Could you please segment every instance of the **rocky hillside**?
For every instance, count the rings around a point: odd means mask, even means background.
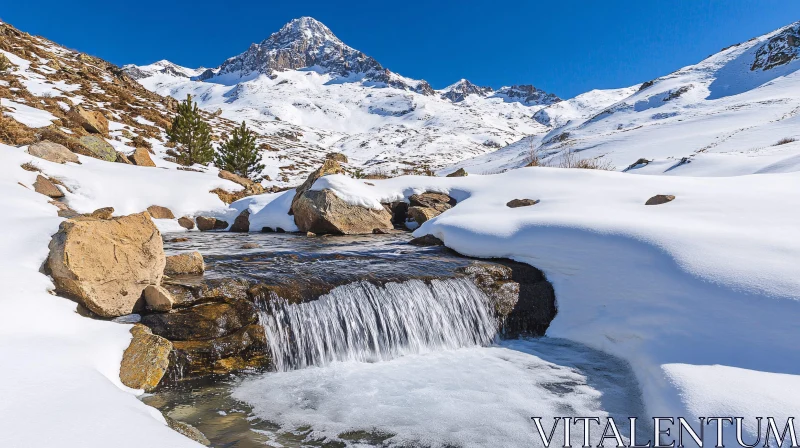
[[[529,85],[507,87],[494,91],[463,80],[443,90],[434,91],[426,81],[407,78],[385,68],[373,58],[345,44],[320,22],[306,16],[290,22],[261,43],[253,44],[244,52],[223,62],[219,67],[203,71],[181,67],[165,61],[148,66],[125,66],[126,72],[152,91],[162,95],[183,98],[188,93],[193,94],[207,111],[221,110],[221,116],[237,121],[244,119],[264,136],[293,135],[298,145],[347,154],[352,168],[371,174],[393,174],[430,171],[464,159],[491,152],[531,134],[546,132],[547,128],[531,118],[541,108],[561,100],[557,97]],[[278,155],[287,161],[267,162],[267,173],[274,179],[285,172],[292,179],[302,179],[306,172],[277,171],[281,166],[302,164],[305,158],[279,149]]]

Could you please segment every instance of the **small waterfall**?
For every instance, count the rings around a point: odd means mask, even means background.
[[[427,282],[415,280],[378,286],[367,282],[360,282],[338,287],[316,301],[293,305],[276,297],[269,301],[261,318],[278,372],[314,366],[323,366],[334,361],[350,361],[373,362],[391,359],[406,354],[487,344],[493,341],[496,330],[494,314],[486,296],[468,279],[444,279]]]

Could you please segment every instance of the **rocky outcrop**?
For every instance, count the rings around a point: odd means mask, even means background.
[[[460,168],[455,171],[447,175],[446,177],[465,177],[469,174],[462,168]]]
[[[257,322],[258,316],[256,307],[246,299],[226,299],[228,302],[217,302],[205,303],[186,308],[181,308],[169,313],[161,313],[142,316],[141,323],[150,328],[154,334],[164,337],[172,341],[207,341],[229,335],[249,325]]]
[[[37,175],[36,180],[33,185],[35,191],[51,198],[56,199],[64,197],[65,195],[55,184],[45,177],[41,175]]]
[[[147,149],[145,148],[136,148],[135,150],[129,158],[132,163],[138,166],[149,167],[156,167],[156,165],[153,161]]]
[[[77,155],[64,146],[47,140],[44,140],[30,145],[27,151],[30,155],[37,157],[56,163],[63,164],[67,162],[76,163],[80,163]]]
[[[250,224],[249,220],[250,212],[247,208],[238,215],[231,226],[230,231],[233,232],[249,232],[250,228]]]
[[[172,310],[174,300],[169,292],[161,286],[155,285],[148,285],[143,292],[146,305],[150,309],[154,311],[165,312]]]
[[[269,364],[268,345],[263,328],[258,323],[252,323],[230,334],[210,340],[197,340],[177,341],[173,342],[174,349],[170,356],[172,363],[175,367],[175,372],[185,376],[203,376],[211,374],[222,374],[250,368],[266,368]]]
[[[242,190],[232,192],[219,188],[212,190],[211,192],[216,194],[220,199],[227,204],[232,203],[242,198],[249,196],[261,194],[267,192],[261,184],[225,170],[220,170],[218,175],[220,178],[228,180],[244,187]]]
[[[174,219],[175,217],[172,211],[168,208],[156,205],[152,205],[147,208],[147,212],[150,214],[153,219]]]
[[[169,367],[169,356],[173,347],[170,341],[162,337],[155,335],[144,325],[137,324],[130,330],[133,337],[128,347],[124,352],[120,368],[120,379],[124,385],[134,389],[142,389],[149,392],[156,388],[164,377]]]
[[[506,204],[507,207],[512,208],[516,208],[530,206],[537,204],[541,201],[537,200],[531,199],[513,199]]]
[[[157,285],[161,282],[166,262],[161,235],[146,212],[106,220],[88,217],[78,217],[62,222],[59,229],[50,242],[50,253],[46,263],[46,269],[53,278],[57,292],[73,297],[91,311],[103,317],[116,317],[129,314],[142,307],[142,292],[149,285]]]
[[[108,136],[108,121],[103,114],[98,111],[89,111],[80,106],[75,106],[70,110],[69,117],[85,129],[87,132],[100,134],[104,136]]]
[[[195,225],[194,221],[190,218],[186,216],[182,217],[178,219],[178,224],[182,227],[188,230],[193,230],[195,226]]]
[[[493,306],[497,316],[504,317],[510,314],[513,310],[519,299],[520,285],[516,282],[512,280],[512,268],[494,263],[475,262],[461,269],[457,270],[470,278],[486,295],[490,300]]]
[[[207,217],[201,216],[196,218],[197,228],[201,231],[222,230],[227,229],[229,224],[226,221],[217,219],[212,217]]]
[[[327,154],[326,155],[326,159],[332,160],[341,163],[348,163],[348,159],[347,156],[341,153],[335,152],[331,152]]]
[[[543,336],[552,321],[556,317],[557,310],[555,293],[551,283],[546,278],[542,272],[536,268],[526,264],[513,261],[500,259],[493,262],[506,266],[511,269],[510,280],[519,284],[519,298],[511,311],[506,314],[500,326],[500,334],[507,338],[516,338],[520,336]],[[501,281],[508,281],[507,277]]]
[[[117,153],[113,146],[102,138],[94,135],[80,137],[78,140],[80,144],[79,150],[82,150],[81,154],[111,162],[115,162],[118,157]]]
[[[297,188],[289,212],[290,215],[294,214],[295,204],[305,192],[309,190],[318,179],[324,176],[334,174],[344,174],[345,172],[336,160],[327,159],[320,168],[311,173],[301,186]]]
[[[673,201],[676,197],[673,195],[663,195],[659,194],[654,196],[650,198],[646,201],[645,205],[660,205],[669,202]]]
[[[164,271],[165,274],[170,276],[179,275],[201,275],[205,270],[205,265],[202,255],[197,251],[192,251],[194,252],[185,253],[166,257],[166,261]]]
[[[342,234],[346,235],[359,234],[370,234],[376,228],[387,229],[392,227],[391,214],[383,208],[373,209],[349,204],[341,199],[331,190],[327,189],[319,191],[305,191],[294,204],[294,213],[295,221],[300,231],[321,234]]]

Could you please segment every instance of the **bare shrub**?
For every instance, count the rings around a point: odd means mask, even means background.
[[[579,154],[571,149],[570,149],[562,153],[560,160],[555,166],[561,168],[595,169],[600,170],[606,170],[610,171],[615,170],[615,166],[608,160],[604,160],[600,157],[594,158],[589,158],[585,159],[580,157]]]
[[[783,138],[773,145],[773,146],[777,146],[786,144],[798,141],[794,138],[786,137],[788,138]]]

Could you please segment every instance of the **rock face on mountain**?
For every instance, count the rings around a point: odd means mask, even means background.
[[[800,23],[796,23],[786,29],[770,39],[759,48],[756,52],[754,61],[751,67],[751,71],[760,70],[768,70],[788,63],[796,59],[800,56]]]
[[[493,92],[492,87],[481,87],[476,85],[465,79],[463,79],[458,82],[444,89],[442,97],[453,102],[461,102],[469,95],[485,96]]]
[[[531,85],[515,85],[508,87],[504,87],[496,91],[496,95],[500,96],[504,96],[510,100],[518,101],[527,105],[552,105],[563,100],[554,94],[546,92]]]

